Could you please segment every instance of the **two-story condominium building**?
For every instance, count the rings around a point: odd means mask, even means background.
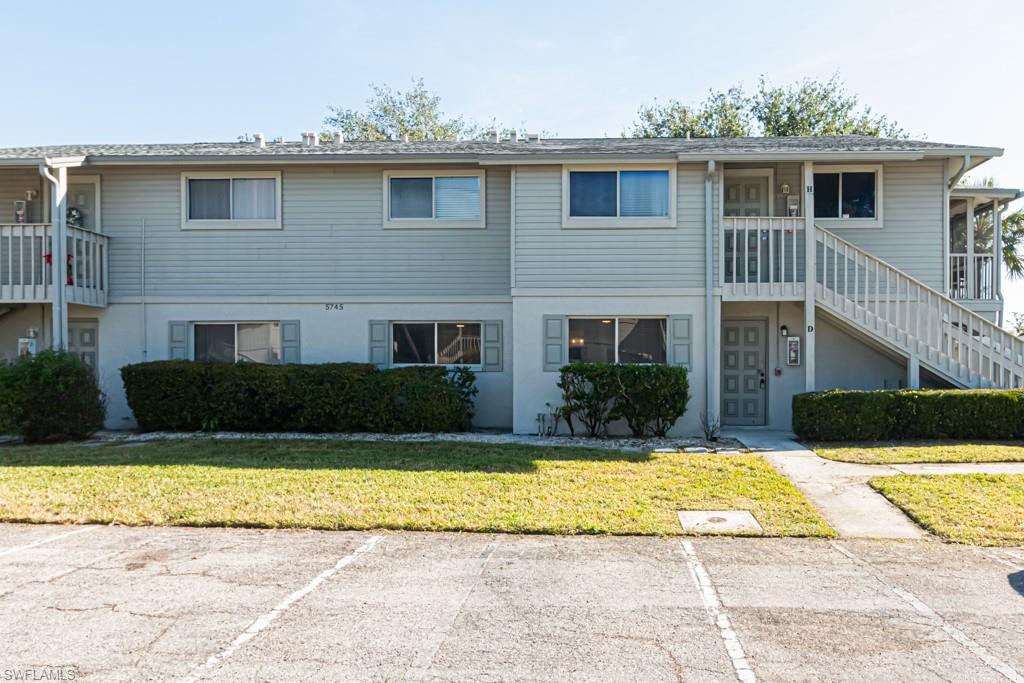
[[[0,150],[0,355],[53,346],[70,348],[95,367],[109,402],[108,427],[132,427],[118,371],[126,363],[172,358],[273,363],[357,361],[389,366],[415,363],[469,365],[479,371],[477,425],[531,433],[560,400],[557,369],[573,360],[687,365],[693,399],[675,432],[696,433],[702,412],[727,424],[789,427],[791,395],[811,389],[921,386],[1024,386],[1024,342],[1001,329],[999,213],[1019,194],[1014,190],[958,187],[962,175],[1003,151],[995,148],[861,137],[701,139],[539,139],[534,136],[466,142],[334,142],[326,145],[306,134],[302,142],[263,142],[39,147]]]

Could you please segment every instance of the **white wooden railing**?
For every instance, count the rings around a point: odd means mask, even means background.
[[[803,294],[805,252],[804,247],[804,219],[792,217],[723,217],[721,279],[724,295],[728,298],[801,298]]]
[[[972,256],[965,254],[949,254],[949,297],[959,300],[994,300],[997,296],[997,292],[995,280],[996,264],[994,254],[976,254]],[[973,273],[969,274],[968,267],[973,260]]]
[[[1024,387],[1024,341],[961,305],[949,297],[822,228],[815,227],[816,304],[915,358],[927,367],[966,387]]]
[[[53,284],[52,229],[51,224],[0,224],[0,303],[27,303],[51,301]],[[68,303],[106,307],[108,296],[108,237],[89,230],[67,227],[67,256],[63,278]]]
[[[467,358],[480,357],[480,337],[476,336],[460,335],[455,338],[443,349],[438,353],[438,361],[443,363],[452,364],[461,364],[467,362],[463,359]]]

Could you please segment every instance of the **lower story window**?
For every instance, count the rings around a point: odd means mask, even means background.
[[[661,364],[667,361],[667,320],[663,318],[570,318],[568,322],[569,332],[569,362],[597,362],[635,364]]]
[[[392,324],[392,363],[397,365],[408,364],[465,365],[479,365],[481,361],[480,341],[482,325],[478,322],[410,322]]]
[[[280,322],[261,322],[259,323],[194,323],[194,359],[200,361],[227,362],[248,362],[270,364],[281,363],[281,345]]]

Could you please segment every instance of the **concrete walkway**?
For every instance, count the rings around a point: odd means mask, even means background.
[[[870,478],[902,474],[952,474],[975,473],[998,474],[1024,474],[1024,463],[948,463],[872,465],[839,462],[821,458],[795,441],[792,433],[764,430],[728,429],[723,435],[738,439],[751,449],[762,451],[765,458],[801,490],[835,530],[843,537],[862,538],[921,539],[929,536],[901,511],[867,484]]]

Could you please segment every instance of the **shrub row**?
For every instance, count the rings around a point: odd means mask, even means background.
[[[105,418],[105,405],[94,372],[73,353],[46,350],[33,357],[24,356],[12,363],[0,363],[0,433],[19,435],[29,442],[53,442],[86,438],[102,426]]]
[[[562,392],[563,405],[559,414],[565,419],[571,433],[575,433],[574,420],[578,421],[590,436],[604,436],[609,424],[616,420],[623,419],[634,436],[663,436],[686,411],[689,398],[688,378],[686,368],[663,365],[631,365],[600,363],[574,363],[561,368],[558,385]]]
[[[167,430],[196,431],[228,430],[235,431],[372,432],[387,433],[461,431],[469,429],[476,390],[474,373],[467,369],[448,370],[443,367],[411,367],[381,370],[370,364],[344,363],[301,365],[224,364],[190,361],[157,361],[125,366],[121,371],[128,403],[143,431]]]
[[[937,438],[1024,439],[1024,390],[922,390],[866,391],[833,390],[800,394],[793,397],[793,430],[800,438],[826,441]]]

